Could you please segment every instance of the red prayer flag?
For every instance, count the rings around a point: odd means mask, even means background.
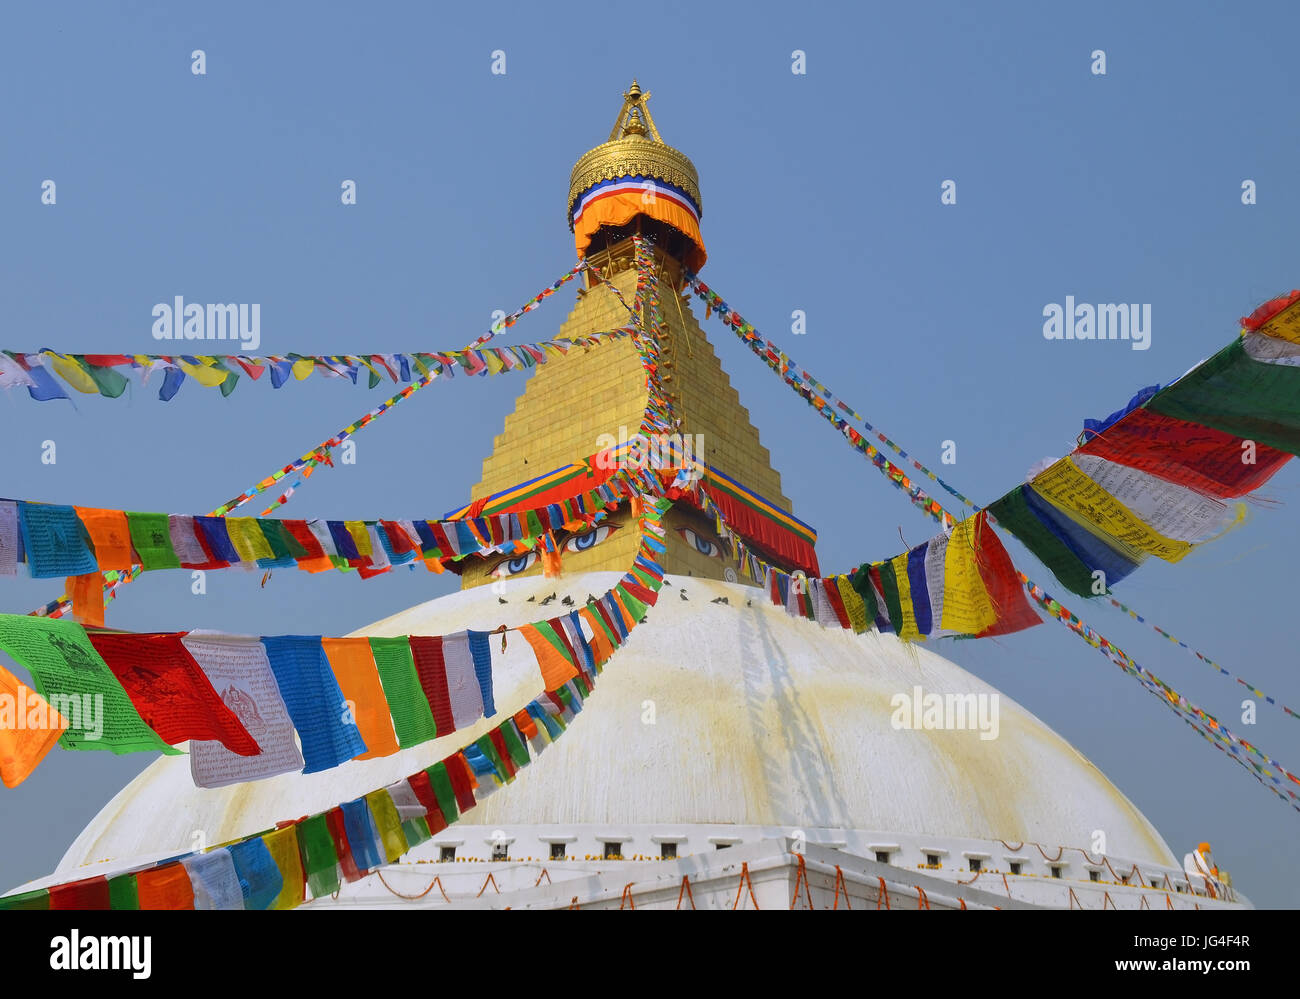
[[[346,882],[351,883],[358,881],[365,875],[358,867],[353,856],[346,833],[344,818],[341,807],[335,807],[326,813],[327,824],[339,861],[341,871]]]
[[[410,645],[421,686],[430,705],[436,728],[436,736],[441,737],[455,731],[455,724],[450,702],[449,691],[441,636],[410,636]]]
[[[448,774],[457,803],[459,809],[462,813],[474,807],[476,800],[473,794],[473,786],[471,772],[468,763],[462,754],[457,753],[442,761]]]
[[[997,615],[995,623],[982,631],[975,637],[987,637],[1012,633],[1041,624],[1041,619],[1028,600],[1016,569],[1000,540],[987,522],[987,512],[981,511],[977,516],[974,534],[977,548],[976,559],[980,575]]]
[[[242,756],[256,756],[262,751],[234,713],[225,705],[201,668],[182,643],[182,633],[160,634],[134,634],[88,631],[88,638],[125,690],[142,719],[167,743],[174,744],[191,739],[220,741],[230,751]]]
[[[431,833],[435,835],[443,829],[447,828],[448,824],[442,812],[435,793],[432,788],[427,770],[422,770],[407,778],[408,783],[419,801],[426,809],[426,819]]]
[[[49,887],[50,910],[72,910],[106,910],[110,908],[109,884],[106,877],[100,876],[88,879]]]

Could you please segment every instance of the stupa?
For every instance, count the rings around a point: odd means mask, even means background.
[[[856,635],[789,616],[731,570],[709,519],[680,502],[666,513],[665,583],[646,627],[635,629],[566,735],[474,811],[401,859],[308,907],[493,907],[1214,908],[1250,904],[1186,869],[1150,822],[1096,767],[1044,723],[984,682],[933,652],[879,631]],[[578,254],[589,262],[561,337],[625,326],[634,294],[633,235],[652,238],[664,319],[661,383],[728,522],[774,565],[816,574],[815,532],[795,516],[768,453],[683,294],[683,273],[704,265],[699,178],[689,158],[663,141],[635,80],[606,142],[585,153],[573,168],[567,208]],[[50,882],[119,869],[267,829],[280,819],[326,809],[424,768],[488,729],[487,718],[473,728],[387,757],[213,790],[193,787],[185,757],[161,757],[117,795],[72,843]],[[634,345],[626,340],[535,368],[483,467],[472,503],[534,505],[562,470],[637,432],[648,400],[645,373]],[[484,561],[462,569],[462,591],[411,608],[361,630],[358,635],[438,634],[534,621],[539,604],[584,600],[609,588],[635,557],[637,532],[626,506],[595,529],[560,539],[561,576],[547,575],[536,553]],[[996,703],[997,730],[895,727],[896,697],[919,689],[970,703]],[[514,639],[495,661],[498,707],[514,712],[535,693],[537,666],[525,643]]]

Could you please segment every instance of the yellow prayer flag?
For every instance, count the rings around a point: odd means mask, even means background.
[[[49,351],[44,356],[48,357],[56,372],[75,389],[80,392],[88,394],[99,394],[99,387],[86,371],[79,366],[72,358],[63,356]]]
[[[1178,562],[1190,552],[1192,544],[1169,538],[1151,528],[1132,511],[1081,470],[1069,457],[1057,462],[1032,480],[1031,487],[1056,505],[1081,518],[1106,536],[1170,562]]]
[[[344,526],[354,540],[359,554],[364,557],[370,557],[373,553],[371,538],[365,522],[361,521],[345,521]]]
[[[296,826],[290,825],[261,837],[283,878],[283,889],[269,907],[273,910],[285,910],[294,908],[303,903],[305,880],[298,847]]]
[[[911,641],[921,637],[917,624],[908,574],[908,554],[906,552],[890,560],[897,586],[903,621],[895,623],[895,630],[900,640]]]
[[[1300,344],[1300,301],[1283,310],[1259,328],[1258,332],[1294,343]]]
[[[205,387],[214,387],[219,385],[227,379],[229,372],[211,367],[206,364],[193,364],[177,356],[176,362],[186,374],[193,378]]]
[[[832,578],[850,621],[854,634],[862,634],[871,627],[871,623],[867,619],[867,608],[861,596],[852,586],[847,575],[839,575]]]
[[[228,536],[243,562],[252,562],[260,559],[275,558],[274,552],[261,530],[257,518],[241,517],[229,518],[225,518]]]
[[[942,629],[961,634],[977,634],[996,623],[997,615],[983,581],[976,558],[977,553],[974,534],[979,517],[972,517],[955,525],[945,551]]]
[[[303,358],[293,362],[291,370],[296,380],[304,380],[311,374],[315,367],[316,363],[314,358]]]
[[[389,864],[394,863],[407,851],[407,843],[401,828],[401,821],[395,805],[387,790],[381,789],[364,795],[380,835]]]

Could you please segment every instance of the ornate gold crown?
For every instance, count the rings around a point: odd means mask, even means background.
[[[648,109],[649,92],[642,93],[635,78],[629,90],[623,94],[624,103],[607,141],[584,154],[572,168],[568,202],[568,224],[573,229],[573,212],[578,196],[599,181],[634,176],[654,177],[681,188],[689,194],[702,215],[702,206],[696,168],[686,155],[663,142]]]

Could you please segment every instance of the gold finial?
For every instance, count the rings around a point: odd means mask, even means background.
[[[624,102],[609,136],[609,142],[621,138],[637,137],[644,138],[648,133],[655,142],[663,142],[650,114],[647,103],[652,95],[650,92],[642,92],[635,77],[631,86],[622,96]]]

